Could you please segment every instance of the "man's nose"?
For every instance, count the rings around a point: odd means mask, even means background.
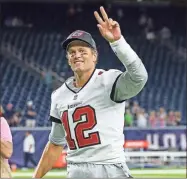
[[[74,57],[76,58],[80,58],[81,57],[81,53],[80,52],[76,52]]]

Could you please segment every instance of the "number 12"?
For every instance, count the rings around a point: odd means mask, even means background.
[[[75,137],[79,148],[82,148],[95,145],[101,144],[99,132],[92,132],[88,133],[88,137],[85,137],[84,132],[92,129],[96,126],[97,122],[96,120],[95,109],[93,108],[89,105],[81,107],[77,108],[76,108],[72,116],[74,124],[76,122],[80,122],[78,123],[77,123],[74,129],[73,130],[69,124],[68,117],[68,112],[67,110],[63,112],[63,114],[61,120],[64,126],[64,128],[66,132],[66,139],[69,146],[70,150],[74,150],[78,148],[77,147],[75,143],[75,139],[73,139],[71,135],[71,131],[74,131],[75,133]],[[86,121],[82,121],[82,116],[86,116]]]

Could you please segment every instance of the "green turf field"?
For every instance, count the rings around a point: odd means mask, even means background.
[[[134,178],[186,178],[186,170],[185,168],[181,169],[177,169],[173,168],[175,169],[135,169],[131,170],[131,173]],[[53,170],[48,173],[44,178],[65,178],[66,176],[66,170],[62,169],[63,170]],[[17,171],[12,173],[14,179],[15,178],[31,178],[33,173],[33,170],[29,170],[25,171],[17,170]]]

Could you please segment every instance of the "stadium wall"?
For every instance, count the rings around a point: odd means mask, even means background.
[[[129,128],[125,128],[124,133],[124,142],[125,140],[138,141],[143,140],[148,142],[149,143],[148,150],[154,151],[158,150],[167,151],[171,150],[180,151],[185,151],[186,149],[186,128],[184,127],[180,127],[179,128],[175,128],[153,129],[145,129]],[[26,130],[27,131],[31,131],[35,139],[36,145],[36,151],[34,155],[36,162],[38,162],[40,158],[44,148],[48,140],[48,137],[50,132],[50,128],[45,127],[47,128],[36,128],[32,129],[28,128],[13,128],[11,129],[13,137],[14,149],[14,151],[10,161],[11,164],[15,164],[19,167],[23,167],[24,162],[23,159],[23,142]],[[30,167],[34,167],[30,164],[29,165]]]

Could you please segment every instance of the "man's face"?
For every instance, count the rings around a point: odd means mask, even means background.
[[[95,68],[96,60],[97,60],[97,56],[96,52],[92,49],[91,49],[87,43],[78,40],[74,40],[76,41],[71,42],[68,47],[67,52],[67,56],[69,65],[70,65],[72,70],[75,72],[80,72],[89,71],[91,69]]]
[[[10,111],[13,109],[13,105],[9,103],[8,105],[7,103],[7,110]]]

